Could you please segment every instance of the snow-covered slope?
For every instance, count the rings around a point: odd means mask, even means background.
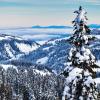
[[[51,40],[47,42],[43,45],[39,47],[36,51],[31,52],[28,54],[22,57],[21,56],[21,60],[31,62],[34,64],[37,64],[46,66],[48,68],[52,69],[54,72],[54,70],[59,73],[64,67],[67,60],[67,57],[70,46],[66,41],[66,37],[65,39],[57,39]]]
[[[100,35],[100,29],[93,29],[91,32],[91,33],[96,35]]]
[[[46,66],[46,67],[52,69],[55,73],[55,71],[59,73],[62,69],[63,70],[66,65],[68,55],[71,45],[66,41],[68,37],[59,39],[52,39],[46,42],[44,43],[46,44],[41,45],[41,46],[36,43],[37,42],[26,40],[24,40],[21,38],[8,35],[6,35],[2,34],[1,36],[0,34],[0,61],[2,61],[3,63],[3,61],[11,59],[12,61],[12,57],[15,61],[17,59],[19,61],[30,62],[34,65],[35,64],[43,65]],[[96,40],[95,42],[91,43],[90,47],[93,53],[99,61],[100,57],[100,40]],[[25,56],[22,56],[23,55]]]
[[[15,58],[19,59],[17,58],[24,54],[27,54],[32,51],[37,49],[39,46],[39,44],[34,41],[23,40],[23,39],[18,37],[2,34],[0,34],[0,62],[5,61],[11,59],[15,59]]]
[[[19,69],[20,70],[24,70],[27,74],[27,70],[29,69],[33,70],[33,73],[36,74],[43,75],[41,76],[49,75],[52,73],[46,69],[41,69],[41,70],[33,66],[31,66],[27,68],[23,67],[25,68],[18,67],[10,64],[5,65],[7,64],[0,64],[1,67],[6,71],[10,69],[15,69],[18,74]]]
[[[26,55],[21,58],[24,62],[25,60],[34,63],[32,64],[37,64],[44,65],[49,68],[53,70],[54,71],[58,72],[59,73],[66,65],[66,63],[68,59],[67,59],[69,51],[71,47],[71,46],[67,41],[66,42],[67,38],[62,38],[64,39],[53,39],[47,42],[43,45],[39,47],[36,51],[30,52],[30,53]],[[100,53],[99,55],[100,51],[100,40],[95,40],[95,42],[90,44],[93,44],[91,45],[90,45],[91,53],[92,51],[95,57],[96,55],[96,59],[98,59],[99,61],[100,57]]]
[[[17,72],[17,67],[13,65],[0,64],[0,65],[6,72],[9,68],[13,68],[16,69]]]

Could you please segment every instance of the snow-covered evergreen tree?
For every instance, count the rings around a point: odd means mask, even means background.
[[[94,79],[96,76],[96,72],[92,69],[95,67],[97,67],[95,63],[95,58],[94,56],[89,49],[89,46],[88,46],[90,42],[96,38],[90,35],[89,35],[91,31],[90,30],[88,26],[85,24],[87,24],[86,21],[88,20],[86,16],[86,12],[87,13],[80,5],[79,10],[73,12],[77,14],[76,18],[72,22],[74,25],[74,31],[75,31],[73,35],[68,40],[68,42],[72,44],[72,47],[69,53],[68,60],[69,58],[69,61],[66,66],[63,73],[65,75],[66,79],[65,86],[63,94],[62,100],[97,100],[97,97],[98,93],[96,87],[96,85]]]

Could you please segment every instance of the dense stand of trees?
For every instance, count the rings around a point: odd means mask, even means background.
[[[0,67],[0,100],[61,100],[63,88],[65,87],[63,85],[64,81],[64,77],[60,76],[57,76],[51,73],[52,74],[44,74],[42,75],[41,73],[37,73],[33,67],[28,67],[27,69],[22,67],[23,68],[19,67],[19,68],[10,67],[6,70],[3,69],[3,67]],[[43,72],[46,73],[48,72]]]

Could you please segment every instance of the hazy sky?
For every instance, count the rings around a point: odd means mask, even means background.
[[[23,26],[41,25],[71,25],[71,22],[75,16],[75,14],[73,14],[73,11],[79,9],[77,8],[81,5],[85,8],[88,13],[87,15],[89,20],[88,22],[89,24],[91,23],[100,24],[100,0],[0,0],[0,27]]]

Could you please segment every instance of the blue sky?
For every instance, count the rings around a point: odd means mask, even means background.
[[[71,25],[71,22],[75,16],[75,14],[73,14],[73,11],[78,9],[78,8],[81,4],[88,13],[87,15],[89,20],[88,22],[89,24],[93,23],[96,24],[100,24],[100,0],[0,0],[0,27],[10,27],[23,26],[23,27],[35,25]]]

